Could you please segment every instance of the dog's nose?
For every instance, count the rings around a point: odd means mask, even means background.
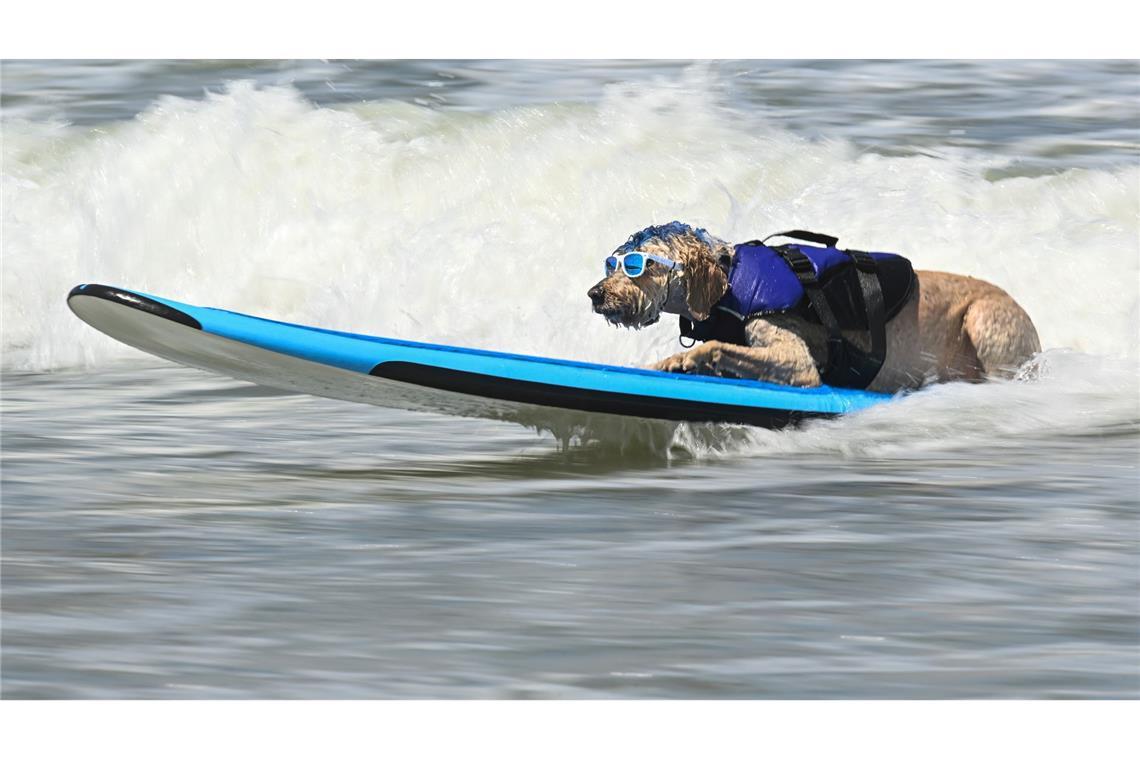
[[[604,299],[604,293],[599,283],[590,289],[587,294],[591,301],[593,306],[599,306]]]

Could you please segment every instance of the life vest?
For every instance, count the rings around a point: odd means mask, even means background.
[[[695,323],[681,316],[681,337],[704,341],[714,339],[746,346],[745,327],[750,320],[768,315],[791,313],[828,328],[828,356],[820,377],[826,385],[864,389],[874,380],[886,357],[885,323],[899,312],[912,293],[917,280],[909,260],[896,254],[836,249],[837,237],[796,230],[768,236],[779,236],[819,243],[822,247],[792,244],[769,247],[762,240],[735,245],[735,253],[728,272],[728,289],[713,309],[708,319]],[[866,352],[842,336],[841,330],[869,332],[871,349]]]

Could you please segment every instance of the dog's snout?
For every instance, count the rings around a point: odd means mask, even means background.
[[[587,293],[588,296],[595,307],[600,305],[604,299],[604,293],[600,283],[591,288]]]

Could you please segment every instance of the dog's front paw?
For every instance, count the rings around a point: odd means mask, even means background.
[[[670,356],[663,360],[647,366],[646,368],[651,370],[676,373],[682,372],[684,352]]]
[[[689,374],[716,374],[720,353],[719,346],[714,342],[710,342],[686,351],[675,354],[649,367],[658,371]]]

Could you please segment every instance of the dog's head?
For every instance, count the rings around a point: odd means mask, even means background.
[[[657,322],[662,312],[683,314],[695,321],[707,319],[713,306],[727,290],[727,279],[723,266],[731,256],[732,247],[701,229],[695,229],[678,221],[666,225],[649,227],[635,234],[624,244],[614,251],[615,255],[637,251],[652,254],[680,265],[678,270],[652,260],[646,260],[644,273],[631,278],[620,269],[611,272],[588,291],[594,311],[606,317],[612,324],[635,328],[647,326]]]

